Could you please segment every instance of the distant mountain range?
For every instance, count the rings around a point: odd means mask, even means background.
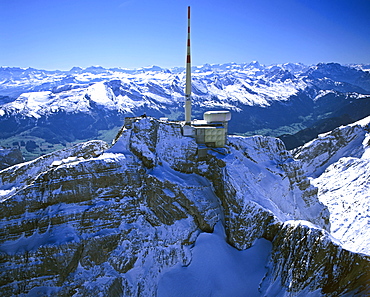
[[[84,69],[75,67],[68,71],[48,71],[29,68],[0,67],[0,144],[6,147],[19,146],[28,160],[45,153],[83,140],[94,139],[111,140],[127,116],[135,116],[145,113],[152,116],[179,120],[183,120],[184,83],[184,68],[165,69],[154,66],[132,70],[117,68],[107,69],[100,67],[91,67]],[[267,66],[253,62],[244,64],[231,63],[193,67],[192,80],[193,117],[201,119],[203,111],[224,109],[231,110],[233,118],[229,126],[230,134],[248,135],[259,134],[280,137],[289,149],[299,146],[312,139],[320,133],[329,131],[340,125],[351,123],[370,114],[370,65],[342,65],[335,63],[322,63],[312,66],[295,63],[280,64]]]

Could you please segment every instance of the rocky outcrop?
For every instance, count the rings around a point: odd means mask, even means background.
[[[325,231],[305,222],[297,221],[288,221],[281,225],[275,235],[272,241],[273,245],[273,249],[270,260],[270,270],[267,274],[262,284],[262,288],[263,296],[367,296],[370,294],[370,256],[353,253],[342,248],[339,242],[337,242]],[[281,288],[281,283],[285,284],[285,287]]]
[[[21,152],[18,148],[9,148],[11,149],[0,148],[0,170],[2,170],[13,165],[18,164],[24,162],[24,160],[23,156]]]
[[[346,126],[339,127],[328,133],[322,134],[316,139],[308,143],[303,146],[293,150],[294,157],[302,161],[303,161],[305,171],[309,176],[317,177],[323,173],[327,167],[336,162],[343,157],[360,157],[363,155],[365,147],[369,145],[367,140],[365,141],[367,134],[370,130],[368,123],[370,121],[369,117],[363,120],[364,124],[360,122]]]
[[[238,249],[245,249],[252,246],[256,239],[264,237],[273,243],[269,272],[262,281],[261,292],[271,292],[277,282],[286,295],[303,290],[324,290],[330,282],[322,273],[316,278],[311,272],[311,267],[299,262],[298,258],[310,257],[307,253],[314,247],[321,256],[330,245],[333,255],[344,254],[335,262],[326,257],[317,258],[313,264],[330,268],[332,264],[342,273],[334,275],[336,282],[344,284],[347,276],[345,268],[351,258],[363,268],[368,267],[369,259],[349,252],[339,252],[341,247],[332,243],[325,230],[329,229],[327,208],[318,201],[315,188],[311,185],[301,169],[301,163],[293,159],[280,140],[259,136],[247,138],[230,136],[228,146],[224,149],[209,150],[206,157],[198,157],[198,147],[193,138],[182,137],[180,124],[143,117],[127,119],[113,146],[107,149],[103,142],[93,141],[0,171],[0,214],[1,290],[5,296],[27,294],[70,296],[90,296],[96,294],[103,296],[155,296],[159,280],[165,271],[178,264],[186,266],[192,261],[192,248],[200,232],[212,232],[216,223],[222,221],[226,231],[227,242]],[[309,221],[312,226],[303,228],[295,226],[295,220]],[[350,289],[363,292],[369,287],[353,285]],[[329,292],[347,292],[347,287],[341,286]],[[325,244],[314,245],[325,234]],[[352,270],[352,276],[356,278],[358,270]],[[362,283],[365,276],[361,274],[359,278]],[[302,279],[304,273],[311,276]]]
[[[215,223],[222,218],[218,200],[212,190],[211,183],[199,175],[182,173],[171,168],[166,162],[170,155],[160,161],[150,149],[151,142],[134,142],[139,136],[148,137],[148,133],[139,134],[146,129],[142,126],[138,135],[132,135],[132,142],[127,143],[133,152],[119,153],[108,152],[101,154],[101,149],[105,145],[100,142],[91,142],[69,151],[59,152],[2,172],[2,191],[1,215],[2,291],[5,295],[20,294],[36,289],[42,292],[64,295],[90,296],[98,291],[109,295],[113,292],[126,295],[154,295],[159,274],[166,267],[179,262],[186,264],[191,260],[189,248],[201,231],[211,232]],[[152,129],[151,124],[159,124],[154,121],[147,121],[148,129]],[[94,145],[95,152],[88,151]],[[183,163],[174,160],[179,167]],[[33,171],[33,176],[27,176]]]
[[[273,222],[281,222],[292,219],[302,219],[310,221],[324,228],[329,228],[328,221],[328,211],[317,199],[316,193],[317,191],[303,174],[300,163],[292,159],[291,155],[286,151],[281,141],[274,138],[259,136],[246,138],[242,137],[229,137],[229,153],[224,156],[215,154],[217,168],[211,168],[207,178],[212,181],[217,193],[223,204],[223,210],[225,214],[226,227],[229,242],[239,249],[244,249],[250,247],[254,240],[260,237],[268,230],[267,226]],[[217,166],[222,161],[223,167]]]

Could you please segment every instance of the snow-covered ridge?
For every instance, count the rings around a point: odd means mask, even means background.
[[[307,174],[313,177],[312,182],[319,190],[318,194],[320,201],[328,207],[330,214],[331,232],[333,236],[342,241],[344,248],[358,252],[370,254],[370,227],[369,223],[370,209],[370,117],[346,126],[342,126],[330,132],[321,135],[316,139],[295,150],[293,154],[297,158],[301,160],[304,164],[303,168]]]
[[[184,68],[163,69],[159,67],[154,67],[132,70],[113,68],[92,67],[84,69],[74,68],[69,71],[46,71],[33,69],[5,68],[0,66],[0,95],[4,96],[17,97],[17,99],[2,99],[4,103],[0,105],[0,115],[16,113],[35,117],[59,111],[76,112],[86,112],[95,104],[111,110],[129,113],[141,107],[157,110],[166,108],[182,106],[184,85]],[[239,111],[245,106],[269,106],[272,102],[285,101],[300,92],[309,88],[316,90],[311,95],[313,100],[318,89],[365,94],[370,94],[370,74],[357,68],[332,63],[313,66],[308,66],[290,63],[265,66],[255,62],[245,64],[238,64],[234,63],[209,65],[193,67],[193,105],[198,107],[227,109]]]

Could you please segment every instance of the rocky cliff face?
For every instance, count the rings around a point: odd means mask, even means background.
[[[183,137],[179,123],[164,122],[151,118],[128,118],[112,146],[108,149],[102,141],[93,141],[0,171],[1,277],[0,288],[4,295],[41,294],[61,296],[90,296],[96,294],[103,296],[155,296],[163,275],[177,265],[187,266],[191,263],[198,236],[204,232],[212,232],[216,223],[221,222],[225,229],[227,242],[236,249],[249,249],[259,237],[269,240],[272,244],[267,273],[260,281],[260,294],[270,296],[272,291],[284,296],[296,296],[300,292],[329,296],[335,296],[345,293],[361,294],[369,291],[368,274],[370,257],[346,251],[329,236],[329,210],[317,199],[317,190],[304,175],[301,162],[293,159],[279,139],[257,136],[248,138],[230,137],[226,149],[209,150],[206,157],[198,155],[198,146],[192,138]]]
[[[272,240],[273,246],[269,265],[271,268],[266,277],[262,283],[262,288],[263,296],[367,296],[370,294],[370,276],[369,272],[370,266],[370,257],[366,255],[354,253],[346,250],[326,232],[306,222],[294,221],[289,221],[282,224]],[[281,287],[281,283],[286,286]]]
[[[354,157],[358,158],[362,156],[369,145],[368,140],[370,116],[357,123],[339,127],[327,133],[322,134],[316,139],[293,151],[294,157],[303,161],[305,172],[309,175],[315,177],[319,176],[332,164],[336,162],[343,157]]]
[[[0,148],[0,170],[1,170],[13,165],[24,162],[24,159],[21,152],[18,148],[12,148],[8,149]]]

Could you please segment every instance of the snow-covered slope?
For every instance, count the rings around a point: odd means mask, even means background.
[[[113,109],[126,112],[132,112],[137,108],[145,105],[150,109],[163,109],[169,106],[182,106],[184,85],[184,73],[160,69],[137,71],[132,73],[108,70],[100,73],[93,73],[87,72],[63,75],[73,77],[72,82],[67,83],[60,72],[53,75],[33,75],[31,79],[9,79],[2,82],[0,89],[0,94],[7,94],[13,88],[27,90],[41,89],[39,92],[29,92],[22,95],[14,102],[9,103],[2,107],[2,113],[9,112],[20,112],[27,116],[34,116],[46,114],[60,110],[66,110],[67,112],[86,111],[91,107],[91,103],[95,103],[109,109]],[[193,79],[193,100],[195,106],[217,108],[240,109],[239,105],[259,105],[264,106],[269,105],[272,100],[285,100],[307,86],[304,82],[292,81],[293,75],[288,79],[284,78],[281,69],[271,70],[267,68],[255,69],[254,65],[235,68],[200,67],[194,70]]]
[[[15,96],[19,98],[14,102],[10,102],[1,107],[0,113],[11,112],[19,112],[27,116],[34,116],[46,114],[60,110],[64,110],[68,112],[85,111],[91,107],[91,103],[95,103],[109,109],[128,112],[133,112],[135,108],[145,105],[150,109],[162,109],[166,107],[182,105],[184,85],[184,73],[181,68],[168,70],[157,67],[133,70],[93,68],[80,69],[63,72],[62,71],[50,72],[32,69],[6,68],[2,67],[0,71],[0,94],[4,96]],[[365,94],[370,94],[370,74],[357,69],[337,64],[321,64],[309,67],[301,64],[287,64],[267,66],[254,62],[249,64],[236,64],[206,65],[193,68],[193,97],[194,105],[199,107],[224,108],[239,111],[244,106],[267,106],[276,101],[286,101],[292,96],[308,88]],[[25,94],[18,97],[20,92]]]
[[[331,234],[343,243],[344,248],[354,251],[370,254],[370,226],[369,222],[370,212],[370,116],[360,121],[350,125],[340,127],[331,132],[321,135],[316,139],[308,143],[294,152],[294,156],[304,162],[304,168],[307,174],[313,176],[312,183],[319,188],[319,200],[327,206],[330,212]]]
[[[93,141],[0,171],[0,212],[1,290],[5,296],[26,294],[37,295],[89,296],[93,295],[112,296],[190,296],[200,292],[204,295],[244,295],[250,293],[254,296],[336,296],[346,293],[360,296],[370,291],[367,272],[370,267],[370,257],[345,250],[327,231],[330,227],[328,209],[318,200],[317,191],[304,174],[302,162],[293,159],[280,140],[268,137],[229,137],[226,149],[209,150],[206,157],[198,157],[198,147],[194,139],[182,136],[180,123],[167,122],[148,117],[127,118],[113,146],[103,151],[105,144],[100,141]]]

